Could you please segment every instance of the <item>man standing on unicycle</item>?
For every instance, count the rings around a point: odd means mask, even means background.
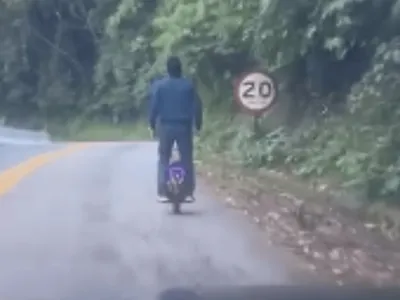
[[[194,86],[191,81],[182,77],[182,69],[179,57],[170,57],[167,62],[167,70],[168,76],[158,81],[151,99],[149,118],[150,128],[154,133],[156,129],[156,125],[157,119],[159,123],[157,135],[159,142],[158,153],[159,157],[158,166],[158,201],[163,202],[168,201],[165,189],[165,176],[170,160],[174,143],[176,143],[179,151],[181,161],[186,171],[185,185],[187,189],[187,193],[186,202],[194,202],[195,176],[193,157],[193,132],[194,126],[197,131],[201,130],[202,122],[202,108],[201,103]]]

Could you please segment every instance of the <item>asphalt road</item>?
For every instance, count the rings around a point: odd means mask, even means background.
[[[29,144],[32,145],[45,144],[49,144],[49,135],[44,131],[36,131],[20,129],[9,127],[5,127],[0,125],[0,148],[3,144],[14,145],[25,145]]]
[[[28,145],[19,144],[9,145],[0,145],[0,172],[10,168],[44,152],[56,150],[60,149],[62,146],[54,144],[44,145],[34,145],[36,144]]]
[[[198,187],[197,202],[183,207],[186,214],[179,216],[170,215],[170,206],[156,202],[156,144],[144,143],[98,143],[57,158],[45,164],[42,156],[42,166],[31,163],[22,164],[9,179],[9,189],[0,199],[0,299],[16,300],[113,299],[155,299],[161,290],[176,286],[190,286],[292,284],[302,281],[309,275],[299,273],[290,260],[281,250],[268,247],[261,232],[240,214],[225,207],[203,186]],[[42,153],[62,149],[63,145],[30,145],[26,146],[0,146],[0,179],[12,167]],[[23,174],[23,179],[10,187],[13,179]]]

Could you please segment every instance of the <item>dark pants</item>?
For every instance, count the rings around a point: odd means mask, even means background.
[[[158,195],[165,195],[165,174],[170,161],[174,144],[176,141],[181,161],[186,170],[185,182],[185,188],[188,195],[192,195],[194,193],[195,185],[195,179],[193,157],[193,132],[191,126],[176,124],[171,125],[169,124],[159,124],[158,129],[158,134],[157,134],[159,142],[158,153],[159,157],[158,166]]]

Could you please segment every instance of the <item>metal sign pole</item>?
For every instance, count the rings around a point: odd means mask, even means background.
[[[255,138],[257,138],[261,136],[262,130],[261,131],[260,117],[258,116],[253,116],[253,133]]]

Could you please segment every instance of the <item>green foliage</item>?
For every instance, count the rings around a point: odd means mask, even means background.
[[[1,49],[0,64],[0,109],[9,124],[26,122],[26,126],[59,128],[55,125],[78,119],[70,128],[89,128],[82,123],[124,124],[141,118],[147,108],[149,79],[165,70],[165,60],[169,54],[179,54],[182,58],[187,72],[196,83],[206,110],[206,127],[199,141],[200,152],[225,153],[224,157],[252,167],[283,168],[300,176],[311,177],[335,177],[344,185],[363,190],[368,199],[397,199],[400,194],[400,162],[398,152],[400,144],[399,68],[400,60],[400,0],[375,1],[367,0],[171,0],[167,1],[141,0],[0,0],[0,26]],[[232,82],[241,73],[255,67],[268,69],[279,82],[280,100],[273,117],[266,116],[261,123],[264,132],[262,138],[253,136],[251,119],[238,116],[232,100]],[[86,130],[81,139],[112,131],[99,125]],[[123,138],[124,130],[113,134]]]

